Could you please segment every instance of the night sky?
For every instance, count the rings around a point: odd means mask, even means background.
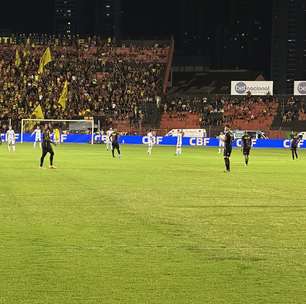
[[[182,13],[179,8],[183,0],[122,0],[123,20],[123,28],[126,34],[132,36],[168,36],[172,34],[180,35],[180,25],[182,18]],[[9,29],[20,32],[52,32],[53,28],[53,0],[12,0],[1,3],[2,11],[2,15],[0,19],[0,29]],[[218,25],[227,23],[230,17],[230,3],[239,2],[239,0],[187,0],[194,9],[193,14],[200,13],[205,22],[206,27],[214,27]],[[244,2],[255,3],[258,10],[253,12],[256,17],[261,16],[264,20],[272,14],[269,12],[271,5],[269,4],[271,0],[250,0]],[[188,15],[191,23],[194,16]],[[244,14],[242,6],[241,14]]]
[[[151,0],[122,0],[122,32],[124,37],[140,39],[163,38],[169,38],[172,34],[176,41],[176,48],[178,53],[188,53],[188,55],[204,55],[210,58],[216,53],[216,49],[221,47],[230,48],[228,44],[238,32],[252,31],[258,41],[257,46],[250,44],[244,47],[253,48],[254,53],[259,52],[259,56],[269,53],[269,47],[271,40],[271,20],[272,0]],[[53,18],[53,0],[11,0],[2,2],[2,16],[0,20],[0,31],[9,30],[13,32],[38,33],[51,33],[54,27]],[[267,58],[258,60],[252,55],[245,54],[244,66],[260,65],[263,70],[270,66]],[[254,32],[252,23],[257,24],[262,28],[260,33]],[[265,45],[266,49],[262,54],[254,48]],[[211,59],[216,61],[216,65],[222,65],[225,59]],[[236,19],[240,19],[239,24],[235,24]],[[236,48],[232,47],[232,53]]]
[[[25,0],[21,1],[15,0],[6,1],[7,0],[1,2],[1,8],[2,12],[0,20],[0,30],[7,29],[13,32],[24,32],[28,33],[35,32],[41,33],[52,32],[53,28],[53,0]]]

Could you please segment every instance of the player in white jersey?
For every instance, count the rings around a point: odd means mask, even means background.
[[[219,155],[221,152],[222,154],[224,150],[225,140],[225,136],[223,132],[220,132],[219,139],[219,151],[218,149]]]
[[[11,152],[11,148],[14,153],[15,151],[15,133],[11,126],[10,125],[9,129],[6,134],[6,141],[8,145],[8,151]]]
[[[35,135],[34,146],[35,149],[36,147],[36,145],[38,142],[41,149],[41,130],[39,126],[37,126],[37,127],[31,135],[31,136]]]
[[[111,127],[106,133],[106,139],[105,144],[106,142],[106,147],[107,151],[112,150],[112,144],[111,137],[113,133],[113,129]]]
[[[149,156],[152,154],[152,150],[154,143],[154,136],[152,130],[149,130],[148,134],[147,132],[148,142],[148,150],[147,152]]]
[[[177,134],[177,139],[176,150],[176,154],[177,156],[182,154],[182,146],[184,133],[183,130],[179,130]]]

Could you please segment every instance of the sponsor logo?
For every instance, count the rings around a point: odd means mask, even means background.
[[[283,143],[283,147],[286,148],[290,148],[290,142],[292,142],[288,139],[286,140],[284,140]]]
[[[237,139],[236,142],[236,146],[238,147],[242,147],[242,139]],[[253,147],[257,144],[257,140],[256,139],[252,139],[252,147]]]
[[[190,138],[189,143],[189,145],[194,146],[208,146],[210,142],[210,138]]]
[[[289,139],[285,140],[283,142],[283,147],[286,148],[290,148],[291,146],[291,140]],[[304,140],[301,140],[298,144],[298,148],[302,148],[306,145],[304,145]]]
[[[105,143],[108,141],[109,141],[109,137],[106,135],[101,135],[98,134],[94,135],[94,141],[97,142],[101,142],[101,141]]]
[[[238,82],[235,86],[235,90],[238,94],[242,94],[246,93],[247,89],[247,85],[243,82]]]
[[[60,138],[60,142],[62,142],[62,143],[66,141],[67,139],[67,135],[66,134],[62,134]]]
[[[245,95],[249,92],[254,95],[262,95],[273,94],[273,82],[265,81],[232,81],[232,85],[231,90],[232,94],[237,95]]]
[[[155,136],[151,139],[153,139],[153,144],[154,144],[158,145],[162,143],[163,139],[164,138],[160,136],[156,136],[155,138]],[[144,136],[142,139],[142,143],[144,144],[148,144],[149,143],[149,139],[148,136]]]
[[[302,95],[306,95],[306,81],[302,81],[304,82],[299,82],[297,87],[297,91]]]
[[[1,133],[0,136],[1,141],[5,141],[6,139],[6,134],[5,133]],[[15,139],[16,141],[20,139],[20,134],[19,133],[15,133]]]

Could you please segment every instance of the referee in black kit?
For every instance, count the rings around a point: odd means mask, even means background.
[[[291,136],[291,140],[290,147],[292,154],[292,158],[293,160],[298,159],[298,155],[297,151],[299,143],[301,139],[301,138],[297,133],[293,133]]]
[[[121,156],[121,155],[119,143],[119,134],[116,130],[110,135],[109,139],[111,140],[112,146],[112,155],[114,159],[115,157],[115,150],[117,150],[118,156],[120,160]]]
[[[245,160],[245,166],[248,166],[249,160],[250,151],[252,147],[252,139],[250,135],[249,135],[247,131],[246,130],[243,136],[242,135],[241,141],[242,149]]]
[[[53,165],[54,153],[53,149],[51,144],[57,145],[55,143],[51,141],[51,133],[48,124],[46,124],[43,131],[42,136],[42,155],[40,161],[40,168],[43,168],[44,159],[48,152],[50,155],[50,164],[49,168],[51,169],[55,169],[56,167]]]
[[[227,126],[225,126],[224,133],[225,133],[224,146],[224,159],[226,170],[225,172],[230,172],[230,157],[232,152],[232,148],[233,136],[231,131],[229,127]]]

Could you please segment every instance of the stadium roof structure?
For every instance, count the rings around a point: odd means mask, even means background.
[[[172,94],[194,95],[205,94],[229,94],[231,81],[237,80],[245,80],[243,81],[252,80],[265,80],[261,73],[257,71],[243,70],[206,70],[208,71],[197,72],[175,71],[173,72],[172,87],[169,93]]]

